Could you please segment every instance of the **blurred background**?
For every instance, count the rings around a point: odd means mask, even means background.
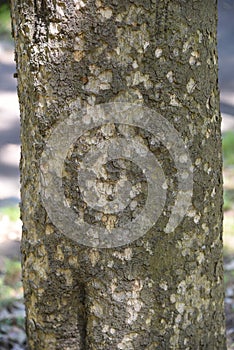
[[[25,313],[22,298],[23,294],[21,281],[20,252],[19,248],[21,232],[21,222],[19,218],[19,171],[18,167],[20,155],[20,145],[19,130],[20,126],[19,111],[16,88],[14,53],[14,45],[11,36],[11,30],[9,4],[7,0],[0,0],[0,349],[26,350],[26,339],[24,329],[24,321]],[[218,8],[219,13],[218,32],[219,72],[219,79],[221,103],[223,144],[224,166],[223,170],[224,176],[224,251],[225,285],[226,294],[225,301],[228,344],[228,350],[234,349],[234,0],[220,0]]]

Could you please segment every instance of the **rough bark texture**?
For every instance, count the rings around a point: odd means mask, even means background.
[[[222,238],[222,197],[220,116],[217,77],[216,22],[216,0],[171,1],[151,0],[59,0],[12,0],[13,33],[16,45],[16,56],[22,129],[21,134],[22,145],[21,176],[23,233],[22,246],[23,280],[27,313],[26,324],[30,349],[100,350],[121,349],[147,350],[164,349],[225,349],[225,339],[223,299]],[[172,234],[165,233],[164,228],[170,214],[169,210],[165,211],[155,226],[142,238],[125,247],[106,249],[95,249],[78,245],[58,231],[51,222],[41,202],[39,182],[39,161],[47,140],[54,126],[72,112],[72,102],[79,100],[79,108],[106,102],[121,101],[140,103],[158,111],[174,125],[189,148],[194,167],[194,194],[192,204],[185,218]],[[167,177],[174,177],[174,170],[170,163],[164,166]],[[154,150],[161,161],[168,156],[164,148]],[[72,202],[75,189],[71,186],[67,190],[67,196]],[[72,174],[72,162],[68,159],[66,172]],[[147,140],[147,135],[141,134]]]

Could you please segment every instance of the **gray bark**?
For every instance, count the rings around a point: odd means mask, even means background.
[[[223,298],[222,236],[222,165],[219,101],[219,95],[217,83],[216,12],[216,1],[106,0],[71,0],[49,1],[12,0],[13,35],[15,39],[21,121],[22,158],[21,163],[21,183],[23,228],[22,249],[23,281],[27,314],[26,325],[30,349],[94,349],[98,350],[121,349],[147,350],[164,349],[226,349],[225,338]],[[151,150],[163,165],[167,179],[174,178],[174,187],[170,188],[165,210],[155,225],[144,236],[125,246],[100,249],[78,244],[62,233],[50,219],[43,204],[40,192],[40,158],[54,127],[72,113],[74,108],[78,110],[103,103],[121,101],[140,104],[157,111],[173,125],[189,149],[194,174],[193,199],[183,220],[173,232],[167,234],[164,229],[171,213],[170,209],[175,200],[173,194],[176,187],[175,169],[167,151],[161,144]],[[78,206],[80,197],[76,192],[74,158],[80,147],[79,140],[67,158],[64,174],[64,186],[67,198],[71,206]],[[102,141],[106,137],[98,128],[81,140],[81,145],[89,145],[88,140],[99,136]],[[150,137],[145,131],[134,130],[148,147]],[[126,163],[130,178],[140,176],[137,169]],[[92,222],[94,215],[89,209],[83,208],[88,221]],[[107,215],[106,221],[115,226],[116,218]],[[114,135],[119,131],[114,124]],[[143,188],[146,179],[141,178]]]

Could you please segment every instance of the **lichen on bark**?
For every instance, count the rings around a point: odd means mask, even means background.
[[[50,1],[12,0],[13,31],[16,47],[16,57],[21,120],[22,157],[21,162],[21,184],[23,229],[22,248],[23,280],[27,315],[26,324],[30,349],[101,349],[148,349],[225,349],[223,297],[222,244],[222,209],[221,144],[219,102],[217,81],[216,14],[216,2],[196,0],[191,1],[131,0],[70,0]],[[48,216],[40,198],[39,168],[41,154],[54,127],[74,111],[103,103],[124,101],[141,104],[161,113],[178,131],[189,150],[194,168],[193,202],[181,224],[171,233],[165,233],[164,229],[171,211],[166,209],[154,227],[144,236],[128,246],[108,249],[95,249],[76,244],[57,229]],[[154,152],[162,161],[167,178],[175,177],[174,169],[167,150],[162,146],[154,148]],[[74,168],[72,150],[63,173],[71,180]],[[66,187],[64,180],[68,200],[74,204],[77,199],[74,183]],[[97,129],[91,136],[87,135],[82,142],[88,144],[90,137],[107,137]],[[150,136],[138,130],[144,143],[148,145]],[[106,217],[102,223],[108,223],[110,229],[115,223],[115,219]],[[173,200],[173,187],[167,203],[169,209]],[[134,177],[138,173],[128,164],[130,174]],[[135,133],[134,127],[124,133]]]

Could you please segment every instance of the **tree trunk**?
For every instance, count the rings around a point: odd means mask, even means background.
[[[216,1],[193,0],[189,1],[71,0],[49,1],[12,0],[13,35],[15,39],[21,121],[22,158],[21,167],[22,218],[23,222],[22,259],[28,341],[30,349],[94,349],[98,350],[131,349],[226,349],[225,338],[223,296],[222,239],[222,164],[216,42]],[[81,191],[75,177],[83,172],[84,158],[90,152],[96,156],[107,141],[119,150],[115,160],[107,157],[103,178],[98,180],[104,187],[104,203],[109,206],[115,195],[135,190],[129,205],[117,212],[105,211],[87,204],[88,191]],[[132,222],[146,205],[159,212],[158,218],[139,235],[140,224],[129,238],[121,234],[121,223]],[[148,183],[147,173],[140,165],[149,160],[152,154],[157,158],[157,163],[151,163],[151,175],[160,178],[158,187]],[[51,166],[57,167],[56,158],[65,161],[59,179],[46,169]],[[85,111],[91,111],[97,122],[85,129]],[[140,144],[151,151],[140,156],[138,162],[134,155]],[[159,190],[158,206],[147,202],[148,197]],[[83,233],[76,221],[76,216],[87,224]],[[108,115],[106,126],[100,126],[103,113]],[[86,233],[86,227],[92,227],[90,240]],[[129,157],[125,148],[128,143],[132,148]],[[193,188],[191,188],[191,173],[193,173]],[[61,185],[65,197],[61,200]],[[178,210],[182,198],[182,213]],[[105,241],[102,231],[110,238]],[[88,177],[85,173],[79,184]],[[55,129],[58,136],[53,139]],[[169,141],[165,141],[167,130]],[[123,180],[124,186],[117,186]],[[139,113],[145,115],[140,120]],[[179,162],[184,165],[179,169]]]

